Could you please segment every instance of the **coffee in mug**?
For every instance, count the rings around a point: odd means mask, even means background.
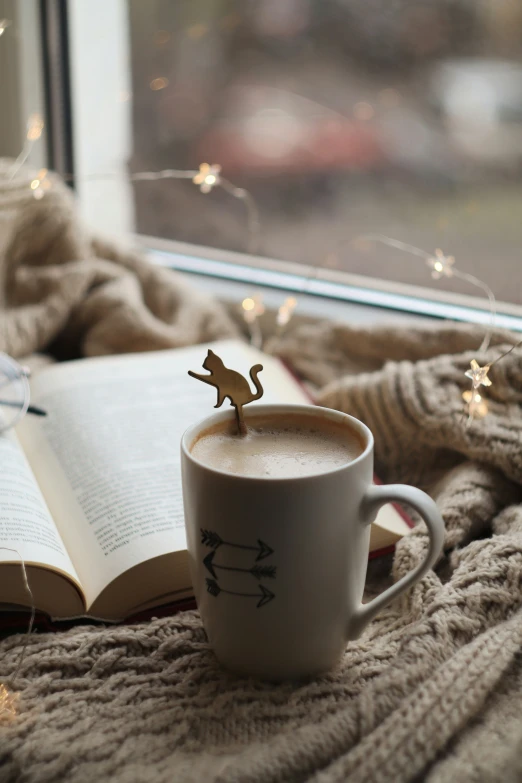
[[[349,463],[359,456],[364,451],[364,443],[357,431],[346,422],[332,421],[318,417],[314,421],[310,416],[294,415],[265,417],[253,415],[248,418],[248,434],[239,438],[235,428],[230,428],[228,422],[223,422],[201,433],[191,447],[191,454],[197,461],[207,466],[233,474],[254,477],[289,478],[325,472]]]

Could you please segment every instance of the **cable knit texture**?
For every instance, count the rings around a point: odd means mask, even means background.
[[[445,552],[436,570],[376,618],[359,640],[348,645],[337,669],[312,681],[276,685],[239,679],[221,670],[212,654],[197,611],[132,626],[77,628],[65,633],[32,635],[17,683],[21,695],[17,720],[0,726],[0,783],[73,781],[263,783],[310,781],[317,783],[388,783],[392,781],[483,783],[522,780],[522,658],[522,360],[516,350],[492,369],[489,417],[466,428],[461,395],[471,357],[489,362],[516,340],[512,334],[496,331],[492,348],[483,357],[474,353],[483,335],[479,327],[438,323],[415,331],[404,328],[363,328],[328,323],[296,326],[270,345],[316,388],[319,402],[361,417],[375,433],[377,469],[384,481],[414,483],[433,494],[446,522]],[[78,221],[72,197],[58,178],[40,202],[25,187],[29,173],[7,183],[5,162],[0,165],[0,349],[19,357],[49,351],[62,357],[175,347],[235,335],[236,328],[221,305],[190,289],[179,275],[151,266],[136,254],[90,236]],[[423,522],[396,547],[391,578],[398,579],[417,563],[427,548],[426,529]],[[9,677],[19,659],[23,636],[11,636],[0,642],[0,676]]]

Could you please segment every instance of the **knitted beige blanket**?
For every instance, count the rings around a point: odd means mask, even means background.
[[[516,350],[491,370],[490,415],[466,428],[461,396],[470,359],[491,360],[514,341],[513,335],[496,333],[487,356],[474,353],[482,338],[481,329],[440,323],[421,330],[351,327],[349,305],[345,324],[298,325],[273,347],[319,389],[319,402],[350,412],[365,421],[375,433],[377,468],[383,480],[413,483],[433,493],[446,522],[445,554],[437,569],[372,623],[359,641],[348,644],[339,669],[313,681],[275,685],[234,678],[220,669],[210,650],[197,611],[130,627],[84,627],[60,634],[33,634],[17,683],[21,695],[17,719],[0,727],[0,781],[66,781],[274,783],[281,781],[383,783],[426,780],[432,783],[522,780],[522,447],[522,360]],[[78,223],[69,193],[58,180],[39,202],[23,187],[25,175],[8,184],[0,174],[0,349],[18,357],[48,350],[61,358],[179,346],[235,334],[237,329],[221,306],[190,289],[176,273],[152,267],[136,254],[90,236]],[[426,548],[426,532],[422,525],[399,544],[393,563],[393,579],[412,568]],[[0,642],[0,678],[14,672],[24,637],[13,636]]]

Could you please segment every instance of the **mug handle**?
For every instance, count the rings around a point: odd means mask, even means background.
[[[378,596],[365,604],[361,604],[355,614],[349,630],[349,639],[356,639],[367,623],[384,607],[401,593],[423,577],[434,564],[442,550],[445,530],[442,516],[435,502],[425,492],[410,486],[397,484],[379,486],[371,485],[368,489],[363,500],[361,509],[363,524],[370,524],[373,520],[380,507],[389,502],[404,502],[414,508],[423,518],[428,528],[429,538],[429,547],[425,559],[412,570]]]

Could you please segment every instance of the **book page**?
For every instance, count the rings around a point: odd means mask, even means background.
[[[370,552],[393,545],[400,539],[410,533],[411,529],[406,522],[392,504],[388,503],[380,508],[371,527],[370,544]]]
[[[12,432],[0,434],[0,563],[10,563],[19,564],[20,560],[16,553],[5,551],[5,548],[18,550],[27,565],[43,565],[67,576],[79,585],[78,577],[70,558],[59,535],[38,485],[16,438]],[[2,596],[0,600],[9,600],[8,596]]]
[[[79,574],[89,606],[109,583],[125,571],[145,561],[186,547],[181,487],[180,442],[183,433],[188,426],[212,414],[216,399],[216,390],[189,377],[188,370],[200,371],[206,355],[206,345],[172,351],[92,359],[60,365],[44,370],[32,382],[33,401],[49,412],[46,420],[30,421],[28,416],[19,427],[22,443],[60,532]],[[261,377],[266,389],[263,402],[306,402],[306,395],[276,359],[266,357],[235,340],[214,345],[226,364],[246,374],[252,364],[261,360],[266,367]],[[187,585],[176,585],[172,574],[173,590]]]

